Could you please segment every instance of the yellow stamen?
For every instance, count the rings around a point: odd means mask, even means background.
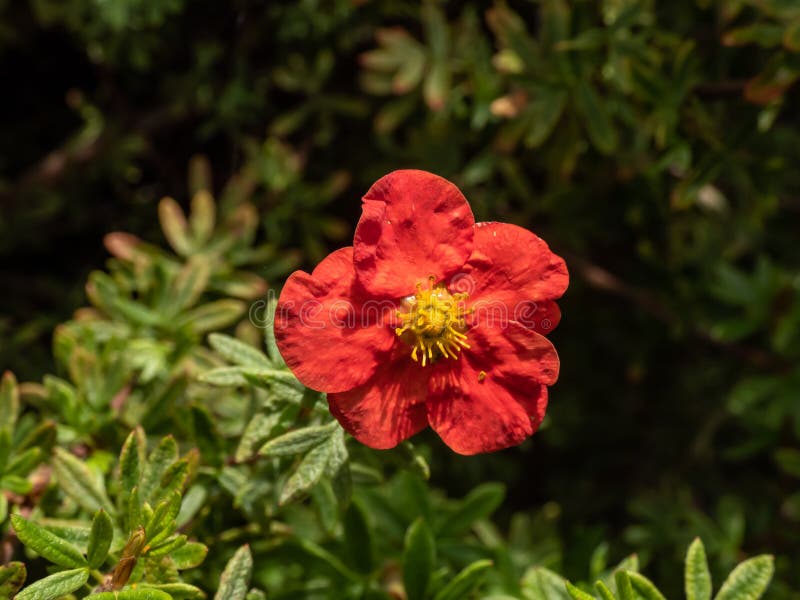
[[[395,329],[395,333],[412,346],[411,358],[424,367],[442,357],[457,359],[462,348],[470,348],[465,332],[467,328],[465,316],[472,312],[465,309],[464,303],[468,296],[466,293],[451,294],[443,283],[435,283],[435,277],[431,276],[428,280],[428,287],[424,289],[422,283],[417,283],[415,295],[405,299],[403,310],[396,313],[401,325]]]

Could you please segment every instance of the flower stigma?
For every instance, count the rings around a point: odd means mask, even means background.
[[[396,334],[412,346],[411,357],[415,362],[420,362],[423,367],[441,357],[456,359],[462,348],[470,348],[465,333],[467,327],[465,317],[472,311],[465,309],[465,301],[469,295],[465,293],[450,293],[444,283],[435,283],[436,277],[429,276],[427,288],[421,282],[417,282],[415,294],[404,299],[401,310],[396,313],[402,325],[395,329]]]

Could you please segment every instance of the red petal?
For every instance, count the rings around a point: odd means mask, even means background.
[[[376,182],[364,196],[361,216],[354,237],[354,258],[358,279],[366,290],[376,296],[398,298],[413,293],[416,283],[432,275],[441,280],[451,276],[462,267],[472,252],[474,231],[474,218],[467,201],[455,185],[443,178],[424,171],[414,170],[400,170],[388,174]]]
[[[362,443],[376,449],[389,449],[427,427],[425,401],[427,394],[427,384],[430,372],[411,360],[406,348],[402,348],[402,355],[398,352],[394,360],[378,368],[373,377],[363,385],[351,391],[328,395],[330,411],[346,430]]]
[[[552,299],[538,302],[530,301],[519,302],[515,305],[513,313],[508,311],[511,318],[522,325],[542,335],[547,335],[553,331],[558,325],[561,319],[561,312],[559,307]],[[480,321],[480,316],[476,320]]]
[[[428,419],[432,427],[449,447],[459,454],[470,455],[495,451],[518,445],[535,432],[542,420],[547,402],[547,388],[543,385],[534,385],[525,390],[511,389],[502,384],[489,373],[483,379],[480,371],[473,367],[470,361],[460,359],[460,368],[451,369],[448,375],[443,371],[432,377],[427,405]]]
[[[310,274],[298,270],[289,277],[281,293],[276,309],[275,334],[278,347],[287,364],[300,382],[310,388],[325,392],[340,392],[352,389],[364,383],[387,358],[396,340],[395,332],[382,320],[377,312],[362,310],[364,299],[354,288],[355,280],[351,246],[330,253]]]
[[[452,279],[451,287],[469,293],[469,304],[476,311],[474,320],[493,319],[491,325],[514,320],[542,333],[552,330],[560,319],[560,311],[551,301],[562,296],[568,286],[569,278],[566,266],[563,260],[552,252],[543,240],[528,230],[511,224],[491,222],[477,224],[475,228],[474,251],[463,271]]]
[[[428,416],[430,423],[447,445],[460,454],[473,454],[498,450],[519,444],[536,430],[543,419],[547,404],[547,385],[554,383],[558,376],[559,362],[555,349],[548,339],[512,321],[505,329],[476,326],[468,331],[469,350],[465,350],[456,367],[441,361],[429,385]]]
[[[488,327],[479,324],[471,328],[466,334],[470,347],[466,352],[467,358],[505,385],[522,389],[536,384],[553,385],[558,379],[560,364],[556,350],[552,343],[545,337],[524,327],[515,321],[511,321],[504,327]]]

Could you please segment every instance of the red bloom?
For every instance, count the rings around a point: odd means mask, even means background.
[[[278,302],[275,329],[278,346],[290,369],[305,386],[327,393],[331,412],[346,430],[364,444],[379,449],[391,448],[430,424],[449,447],[462,454],[489,452],[519,444],[536,430],[544,417],[548,396],[547,387],[558,379],[559,361],[555,348],[544,336],[560,322],[560,310],[554,301],[568,288],[568,274],[564,261],[550,251],[546,243],[528,230],[506,223],[476,223],[466,199],[452,183],[428,172],[403,169],[384,176],[367,191],[352,247],[341,248],[324,259],[310,275],[299,270],[289,277]]]

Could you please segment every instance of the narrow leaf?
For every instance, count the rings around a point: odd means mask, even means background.
[[[166,238],[169,243],[178,255],[186,256],[190,254],[192,250],[192,245],[184,212],[175,200],[166,196],[160,202],[158,208],[159,219]]]
[[[645,600],[666,600],[664,596],[649,579],[639,573],[631,572],[627,572],[632,587],[638,598]]]
[[[75,546],[32,521],[29,521],[16,514],[11,516],[11,521],[18,538],[27,546],[54,564],[66,567],[85,567],[87,562],[83,555]]]
[[[104,592],[88,595],[85,600],[174,600],[172,596],[166,592],[155,588],[141,588],[133,590],[126,590],[115,592]]]
[[[435,596],[435,600],[461,600],[469,595],[468,594],[478,586],[488,570],[494,564],[489,560],[480,560],[474,562],[466,567]]]
[[[209,344],[214,350],[230,362],[236,365],[270,369],[272,366],[268,358],[261,352],[252,346],[233,337],[218,333],[211,333],[208,338]]]
[[[571,584],[570,582],[566,581],[565,583],[567,591],[573,600],[595,600],[594,596],[585,592]]]
[[[403,566],[403,580],[408,600],[423,600],[435,565],[436,549],[435,542],[432,531],[424,519],[418,518],[409,528],[406,532],[402,562]]]
[[[88,543],[87,556],[89,566],[93,569],[97,569],[102,566],[106,558],[113,539],[113,523],[107,513],[101,509],[95,515],[93,520]]]
[[[466,530],[476,521],[490,516],[502,502],[505,495],[505,488],[499,483],[487,483],[479,486],[470,492],[455,510],[444,518],[435,529],[438,536],[444,536],[459,533]]]
[[[238,550],[227,564],[221,576],[220,585],[218,590],[215,596],[215,600],[244,600],[248,590],[253,566],[251,553],[248,545],[244,545]]]
[[[15,376],[10,371],[6,371],[3,375],[0,385],[0,429],[5,428],[11,429],[16,422],[19,412],[20,407],[18,386]]]
[[[85,568],[80,568],[71,570],[59,572],[37,581],[20,592],[15,598],[15,600],[51,600],[70,593],[78,589],[88,581],[89,575],[89,570]]]
[[[704,547],[700,537],[694,539],[688,549],[685,561],[685,591],[687,600],[710,600],[712,591],[712,583]]]
[[[105,488],[97,479],[87,465],[70,453],[62,448],[55,448],[53,462],[55,473],[62,488],[74,501],[88,512],[93,513],[102,508],[112,515],[116,512],[106,493]]]
[[[288,503],[305,493],[320,480],[324,473],[329,459],[330,448],[328,444],[321,444],[311,450],[303,459],[300,464],[294,472],[289,478],[284,486],[280,496],[279,503],[283,505]]]
[[[328,439],[338,426],[335,421],[329,424],[321,426],[311,426],[291,431],[269,441],[260,448],[259,454],[272,457],[292,456],[306,451]]]
[[[774,558],[770,555],[761,555],[745,561],[738,565],[729,575],[717,594],[714,600],[758,600],[767,588],[774,572]]]

